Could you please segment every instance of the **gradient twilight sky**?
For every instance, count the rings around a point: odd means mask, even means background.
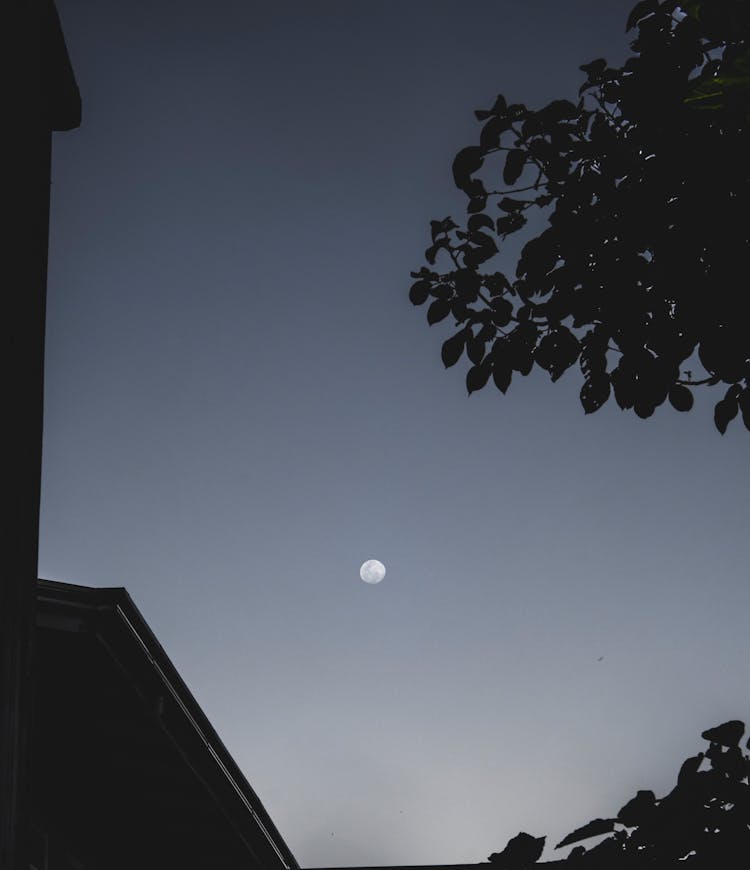
[[[490,106],[498,92],[533,106],[576,94],[580,64],[602,56],[619,63],[628,53],[624,22],[632,2],[314,0],[291,2],[57,0],[84,104],[83,126],[54,140],[40,576],[86,585],[126,587],[266,806],[302,866],[481,861],[522,829],[553,843],[592,817],[613,815],[637,788],[671,789],[681,760],[703,748],[700,731],[731,718],[750,720],[747,626],[750,609],[750,440],[737,421],[723,438],[712,427],[710,393],[686,416],[664,406],[647,422],[610,404],[587,419],[578,403],[579,375],[573,370],[552,386],[545,376],[517,380],[505,397],[490,388],[466,398],[463,363],[445,373],[439,357],[448,326],[430,327],[408,300],[409,272],[422,266],[431,218],[460,217],[465,201],[450,177],[452,156],[479,136],[472,110]],[[386,563],[386,580],[372,587],[359,580],[359,565],[371,557]]]

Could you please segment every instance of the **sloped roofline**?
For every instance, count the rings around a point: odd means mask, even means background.
[[[108,626],[119,625],[118,643],[126,636],[130,654],[139,657],[163,688],[165,696],[170,697],[182,713],[187,727],[194,731],[205,752],[204,764],[218,770],[239,804],[244,807],[249,827],[253,827],[277,858],[280,866],[292,870],[299,870],[299,865],[252,788],[232,757],[124,587],[96,588],[40,579],[37,582],[37,623],[45,622],[45,613],[52,612],[71,621],[71,627],[74,631],[81,618],[96,617],[97,633],[104,633],[103,641],[107,641]]]

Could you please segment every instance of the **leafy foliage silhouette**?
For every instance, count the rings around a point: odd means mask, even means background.
[[[559,848],[607,833],[612,834],[590,849],[578,844],[570,853],[565,862],[581,868],[605,868],[682,867],[691,870],[714,870],[744,866],[750,853],[750,757],[743,754],[739,745],[744,732],[744,722],[733,720],[703,732],[701,736],[709,742],[709,749],[685,760],[681,767],[675,788],[663,798],[657,800],[653,791],[641,790],[611,818],[594,820],[574,831],[557,844]],[[488,861],[499,864],[501,870],[527,870],[531,867],[544,867],[545,863],[537,863],[546,839],[522,833],[510,840],[504,851],[490,855]],[[745,745],[750,750],[750,739]]]
[[[526,867],[532,866],[537,862],[543,851],[546,837],[535,838],[527,833],[521,832],[515,837],[510,839],[503,851],[499,853],[492,853],[487,860],[495,865],[493,870],[521,870]]]
[[[451,269],[446,273],[422,266],[409,293],[413,305],[425,305],[430,326],[451,316],[459,330],[442,345],[443,364],[452,367],[465,352],[471,364],[465,379],[469,394],[492,382],[505,394],[515,374],[527,375],[536,363],[556,381],[577,362],[584,377],[580,400],[586,414],[595,412],[610,398],[645,419],[667,400],[679,412],[693,408],[693,387],[718,385],[722,395],[714,410],[715,427],[723,434],[738,413],[750,431],[750,298],[746,279],[750,242],[750,3],[740,0],[642,0],[631,11],[626,29],[638,29],[631,56],[621,68],[612,68],[601,58],[579,67],[586,75],[577,103],[561,98],[536,111],[498,96],[492,108],[474,112],[483,125],[478,144],[462,148],[453,161],[454,184],[468,197],[466,226],[461,227],[450,218],[431,221],[432,244],[424,254],[431,268],[440,256]],[[524,244],[512,279],[499,271],[479,271],[501,251],[506,239],[523,230],[534,211],[548,218],[548,226]],[[702,367],[706,372],[694,378],[692,369]]]

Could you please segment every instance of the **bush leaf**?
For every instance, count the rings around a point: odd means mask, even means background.
[[[585,839],[614,831],[618,819],[603,819],[599,818],[592,821],[566,836],[555,848],[560,848],[580,841]]]

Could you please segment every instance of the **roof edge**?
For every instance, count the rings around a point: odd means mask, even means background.
[[[90,587],[39,578],[37,582],[37,601],[66,606],[76,610],[107,611],[125,625],[150,661],[153,668],[182,707],[204,741],[209,752],[232,785],[270,846],[289,870],[299,870],[299,865],[250,784],[236,763],[130,596],[124,587]]]

